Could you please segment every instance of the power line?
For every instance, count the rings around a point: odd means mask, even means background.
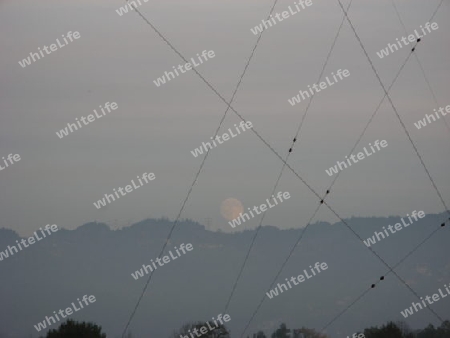
[[[353,153],[359,143],[373,120],[386,96],[385,94],[372,114],[369,120],[354,145],[350,151],[349,155]],[[319,77],[319,82],[324,72],[327,63],[338,37],[344,21],[345,21],[345,16],[343,16],[342,21],[332,45],[331,49],[327,57],[327,60],[324,65],[322,69],[321,74]],[[388,89],[389,92],[395,83],[408,61],[411,55],[410,53],[401,66]],[[243,332],[243,335],[253,319],[256,315],[264,301],[265,297],[263,297],[256,309],[252,315]],[[302,119],[298,128],[296,136],[293,140],[297,139],[304,121],[304,118],[311,104],[312,100],[315,96],[312,96],[307,107],[305,114]],[[338,172],[331,184],[322,198],[323,201],[328,193],[329,194],[331,190],[339,176],[340,176],[341,172]],[[305,231],[308,227],[320,208],[321,204],[319,206],[315,211],[309,222],[307,224],[304,230]],[[287,260],[284,262],[279,270],[275,279],[278,277],[291,255],[290,253]],[[294,245],[292,250],[297,247],[299,243],[303,236],[303,233]],[[347,12],[351,6],[352,0],[347,8]],[[277,180],[277,184],[281,176],[281,173]],[[269,289],[273,286],[274,282],[273,281]],[[256,239],[257,232],[254,237]],[[289,152],[288,155],[289,156],[291,152]],[[265,212],[263,216],[264,219]],[[260,225],[261,227],[262,219]],[[241,270],[240,274],[243,272]],[[234,285],[233,289],[236,287]],[[257,230],[259,230],[259,226]],[[253,245],[253,241],[251,245]],[[228,306],[229,300],[227,304]]]
[[[168,242],[169,241],[183,211],[195,184],[197,181],[200,174],[209,155],[209,148],[204,157],[192,183],[184,200],[177,216],[171,228],[164,244],[158,256],[160,258],[164,252]],[[213,138],[216,137],[223,123],[230,108],[231,103],[233,102],[245,74],[252,59],[263,34],[261,33],[258,37],[247,62],[231,97],[230,102],[227,103],[227,108],[220,121]],[[153,272],[152,270],[134,308],[130,315],[126,325],[122,334],[122,338],[124,337],[133,318],[134,317],[152,278],[154,270]],[[133,5],[135,10],[145,22],[153,28],[153,29],[170,47],[174,51],[187,63],[188,62],[181,53],[179,53],[175,47],[157,30],[143,14]],[[274,9],[278,0],[275,0],[267,19],[268,20]],[[201,76],[195,69],[193,70],[200,76]]]
[[[247,252],[236,279],[233,285],[232,290],[228,299],[225,306],[224,313],[226,313],[239,281],[241,277],[249,257],[251,251],[253,247],[259,232],[262,226],[267,211],[264,211],[259,223]],[[309,100],[308,104],[303,115],[296,133],[292,141],[291,146],[285,158],[285,162],[287,162],[293,149],[295,142],[299,140],[299,134],[302,128],[305,119],[313,100],[315,96],[313,95]],[[335,47],[336,43],[341,31],[345,18],[343,17],[334,38],[329,51],[318,78],[318,83],[321,80],[332,53]],[[277,188],[286,166],[284,162],[283,165],[270,195],[270,196],[274,194]],[[351,0],[347,8],[348,11],[353,1]],[[311,219],[313,219],[318,211],[318,207]],[[309,221],[305,229],[309,226]],[[301,238],[300,238],[296,245],[297,245]]]
[[[417,45],[417,42],[416,45],[408,55],[406,59],[403,63],[393,80],[387,91],[385,89],[385,94],[374,112],[369,120],[360,136],[350,152],[350,154],[352,153],[362,138],[372,121],[379,109],[382,103],[387,96],[388,98],[388,93],[398,78],[405,66],[414,50]],[[291,251],[279,270],[269,288],[272,288],[287,262],[291,256],[293,251],[303,236],[303,231],[302,234],[297,242],[296,242]],[[262,299],[253,313],[250,319],[247,323],[241,335],[242,338],[251,322],[256,315],[265,300],[265,295]],[[394,272],[398,279],[400,279],[410,290],[413,294],[420,298],[415,291],[411,288]],[[331,188],[337,180],[338,176],[337,174],[332,183],[324,197],[330,192]],[[430,20],[431,21],[434,16],[437,12],[442,3],[441,2]],[[347,13],[344,10],[344,16],[343,20],[345,20],[345,16],[349,20]],[[441,319],[431,308],[430,310],[431,312]],[[316,209],[313,217],[314,217],[321,205]],[[303,118],[299,129],[300,130],[303,123]],[[309,226],[311,220],[309,221],[305,229]],[[413,251],[417,249],[421,244],[418,245]],[[347,11],[348,12],[350,6],[348,6]],[[362,240],[358,235],[358,236],[362,242]],[[393,268],[389,270],[391,272]],[[382,258],[377,255],[380,259]],[[323,74],[324,67],[322,71]],[[350,231],[352,229],[349,227]],[[342,5],[341,8],[343,10]],[[386,264],[388,267],[390,266]]]
[[[392,271],[404,261],[408,257],[420,247],[434,235],[440,228],[438,228],[428,236],[411,251],[404,257],[393,267],[390,269],[386,275]],[[322,332],[338,318],[345,312],[365,295],[369,291],[367,290],[353,302],[336,317],[331,321],[321,330]],[[443,0],[441,0],[429,21],[431,21],[437,13],[443,2]],[[398,13],[398,11],[393,1],[392,2],[396,11],[400,21],[406,31],[406,29]],[[339,0],[338,0],[340,4],[341,8],[344,12],[348,20],[348,16]],[[432,89],[430,85],[429,87],[436,102],[437,102],[436,98]],[[421,67],[420,61],[416,55],[416,59]],[[445,226],[446,221],[441,224],[441,227]],[[428,84],[429,83],[426,77],[425,73],[423,73]],[[385,90],[385,96],[387,96],[387,92]],[[356,36],[356,32],[353,28],[355,34]],[[414,46],[413,51],[416,50]],[[410,52],[408,59],[411,54]],[[440,196],[439,191],[438,194]],[[367,52],[366,55],[367,57]],[[444,205],[445,207],[445,202]]]
[[[421,71],[422,76],[431,94],[436,107],[440,106],[439,105],[437,98],[426,73],[417,53],[413,53],[416,60]],[[402,19],[399,11],[397,6],[395,2],[395,0],[390,0],[395,12],[398,19],[406,35],[408,35],[408,33],[405,25]],[[447,122],[446,119],[443,119],[446,127],[449,132],[449,138],[450,136],[450,127]],[[434,11],[432,18],[428,21],[431,21],[434,17],[438,11]],[[441,5],[443,3],[441,2],[438,7],[438,10]]]
[[[283,159],[259,134],[253,128],[252,130],[259,139],[263,142],[284,164],[286,166],[293,172],[295,176],[301,180],[309,189],[311,191],[320,199],[320,197],[304,179],[292,168]],[[227,104],[227,110],[230,109],[238,115],[241,119],[241,120],[245,121],[245,119],[232,107],[230,103],[227,103],[225,99],[219,94],[215,88],[210,85],[203,77],[199,72],[193,69],[196,74],[207,84],[210,89],[214,91],[219,97],[223,101]],[[170,43],[139,11],[135,8],[136,12],[145,20],[162,39],[180,56],[183,60],[187,62],[187,61]],[[338,214],[326,203],[322,201],[336,216],[340,218]],[[193,185],[196,183],[199,174],[201,171],[200,169],[195,180],[188,193],[188,196],[192,190]],[[353,30],[354,29],[345,11],[342,7],[342,5],[339,0],[341,7],[344,12],[347,19],[351,25]],[[143,295],[142,295],[129,321],[130,322],[136,311],[140,301]],[[380,84],[381,84],[384,90],[386,95],[391,102],[390,98],[380,80]],[[429,177],[433,183],[432,179],[422,160],[421,161],[425,168]],[[433,184],[439,195],[439,191],[434,183]],[[170,236],[176,224],[175,223],[171,230]],[[149,283],[147,283],[143,293],[145,293],[145,290]],[[444,201],[440,195],[442,203]],[[184,201],[182,209],[186,203]],[[164,249],[167,244],[167,241],[163,248]],[[150,275],[148,282],[150,281],[151,277]],[[420,154],[417,153],[421,160]],[[357,37],[356,31],[354,31],[354,32]],[[246,67],[248,67],[248,63],[247,65]],[[129,324],[128,322],[127,328]],[[444,204],[445,207],[445,201]]]
[[[302,239],[306,231],[319,210],[321,204],[320,204],[316,207],[315,211],[309,220],[307,226],[301,232],[299,237],[295,243],[292,247],[287,257],[282,264],[280,268],[273,279],[271,284],[270,285],[269,289],[271,289],[280,275],[282,271],[288,262],[296,248]],[[248,321],[242,332],[240,337],[242,338],[256,315],[259,311],[261,307],[265,300],[265,294],[258,304],[252,315]]]
[[[409,257],[413,253],[416,251],[434,235],[438,231],[447,223],[450,219],[441,224],[441,226],[437,228],[432,232],[421,242],[406,255],[396,264],[387,272],[382,276],[384,277],[386,276],[395,269]],[[370,288],[365,291],[359,296],[348,306],[337,315],[322,328],[319,332],[323,332],[340,317],[367,294],[373,287],[381,281],[378,281]],[[443,320],[438,316],[442,323]]]
[[[343,6],[341,0],[337,0],[350,26],[372,69],[379,83],[387,97],[390,104],[403,129],[416,153],[430,181],[443,205],[445,209],[450,215],[450,211],[445,202],[431,175],[422,158],[406,127],[401,118],[397,110],[380,77],[361,40],[354,27],[352,22],[348,16],[347,12]],[[441,0],[437,9],[439,9],[442,4],[444,0]],[[436,10],[432,17],[429,21],[431,21],[438,11]],[[412,49],[413,51],[416,49]]]
[[[312,217],[311,217],[304,230],[301,234],[299,238],[293,246],[287,258],[281,266],[275,277],[273,282],[270,284],[269,289],[271,289],[279,275],[280,275],[284,267],[291,256],[293,251],[298,245],[303,237],[303,234],[309,226],[322,205],[322,202],[315,211]],[[374,112],[371,116],[368,122],[352,148],[350,151],[350,155],[357,146],[361,140],[369,126],[373,120],[380,107],[386,96],[384,95]],[[265,300],[265,295],[263,297],[250,318],[245,327],[241,336],[242,337],[256,315],[259,311],[262,305]],[[407,63],[410,57],[411,53],[410,53],[403,63],[396,75],[389,88],[388,91],[390,90],[398,78],[404,67]],[[331,192],[331,188],[333,187],[341,172],[338,172],[334,179],[327,190],[322,199],[323,201],[327,195]],[[343,17],[343,21],[346,19]]]
[[[418,151],[396,109],[377,72],[368,54],[351,21],[340,0],[337,0],[347,20],[351,27],[353,32],[359,43],[377,78],[385,93],[385,95],[388,99],[400,123],[408,137],[428,176],[440,199],[443,204],[446,211],[450,216],[450,213],[443,199],[421,157]],[[415,296],[420,299],[419,295],[406,283],[403,281],[393,269],[395,268],[415,251],[437,232],[437,230],[431,234],[415,248],[409,253],[398,263],[393,267],[389,269],[388,273],[393,272],[399,280],[400,279]],[[338,318],[342,313],[346,311],[354,304],[364,295],[368,292],[366,290],[361,296],[346,309],[340,314],[333,321],[326,325],[324,329],[320,330],[322,331]],[[443,2],[443,0],[441,0],[429,21],[431,21],[437,13]],[[429,311],[430,311],[442,321],[443,320],[435,311],[428,307]],[[441,224],[441,227],[445,226],[445,222]],[[413,53],[415,51],[415,47],[412,50]],[[408,59],[411,54],[410,52]]]

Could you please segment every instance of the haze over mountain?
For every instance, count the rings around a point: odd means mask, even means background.
[[[157,257],[172,224],[169,219],[149,219],[115,231],[101,223],[87,223],[71,231],[63,229],[0,262],[1,338],[39,336],[33,326],[58,309],[68,307],[70,303],[86,294],[95,296],[98,301],[75,314],[70,318],[93,321],[102,325],[109,337],[119,336],[147,278],[133,279],[131,274]],[[303,238],[277,282],[298,275],[317,262],[327,262],[329,269],[272,299],[266,299],[247,334],[262,330],[273,330],[282,320],[292,327],[304,326],[320,329],[382,276],[387,277],[327,329],[331,338],[350,335],[360,329],[392,320],[405,320],[399,312],[416,300],[411,292],[387,269],[343,223],[315,223],[308,227]],[[192,243],[194,250],[157,270],[130,329],[136,337],[168,337],[172,331],[189,321],[210,319],[223,311],[225,304],[254,233],[252,229],[231,234],[208,231],[200,224],[185,219],[177,226],[167,249],[172,249],[182,243]],[[430,215],[371,247],[390,265],[394,265],[438,227],[438,232],[408,258],[396,269],[396,273],[422,296],[432,294],[450,280],[450,265],[447,257],[450,251],[446,238],[449,230],[440,226],[446,215]],[[270,226],[261,228],[228,312],[232,319],[228,324],[233,337],[238,336],[257,305],[264,295],[276,273],[301,233],[299,229],[283,230]],[[383,218],[352,218],[345,221],[361,238],[366,239],[384,226],[398,222],[398,217]],[[414,328],[423,327],[429,323],[439,324],[426,308],[404,321]],[[21,238],[10,229],[0,229],[0,252]],[[450,309],[450,302],[445,299],[435,304],[432,308],[445,319]]]

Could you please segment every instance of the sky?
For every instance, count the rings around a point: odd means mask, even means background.
[[[144,3],[138,9],[172,46],[188,60],[203,51],[213,50],[216,56],[196,68],[209,86],[192,70],[158,87],[152,82],[185,61],[137,13],[117,14],[116,9],[124,5],[124,1],[82,0],[48,1],[0,1],[0,44],[3,48],[0,63],[0,158],[13,154],[20,154],[21,160],[0,171],[0,225],[26,235],[49,223],[71,230],[90,221],[104,222],[116,228],[150,217],[177,218],[205,155],[195,158],[190,152],[213,136],[228,107],[217,94],[229,101],[258,39],[250,30],[266,18],[274,2],[265,0],[195,1],[157,0]],[[256,227],[261,219],[257,217],[233,230],[221,213],[222,202],[230,198],[237,199],[246,208],[261,204],[269,197],[284,165],[278,156],[285,157],[305,113],[308,101],[291,106],[287,100],[316,82],[343,17],[337,1],[313,1],[313,5],[266,30],[259,41],[232,104],[233,108],[245,119],[252,122],[253,128],[213,149],[207,159],[179,217],[197,220],[212,230],[238,231]],[[345,22],[324,72],[324,76],[347,68],[351,76],[316,95],[308,111],[288,163],[315,192],[322,196],[334,180],[325,171],[348,155],[384,93],[349,24]],[[326,200],[340,217],[405,215],[414,209],[438,214],[445,209],[390,104],[386,99],[353,153],[357,153],[376,140],[387,140],[388,147],[342,171]],[[446,204],[450,204],[450,189],[448,177],[450,132],[441,119],[419,130],[413,124],[436,108],[448,105],[449,71],[449,3],[445,0],[433,19],[440,27],[425,36],[415,52],[437,99],[436,104],[414,56],[409,59],[390,93],[390,97]],[[375,53],[405,34],[390,0],[353,0],[348,15],[383,83],[387,88],[410,53],[410,47],[405,47],[382,59]],[[313,214],[320,200],[286,167],[275,191],[289,192],[291,197],[267,213],[263,223],[286,229],[304,227]],[[409,34],[429,20],[440,1],[394,0]],[[115,188],[123,187],[142,173],[154,173],[156,179],[99,210],[92,204]],[[61,139],[55,133],[107,102],[117,102],[118,109]],[[18,62],[45,45],[49,45],[71,30],[80,32],[80,38],[24,68]],[[241,118],[228,109],[219,134],[239,123]],[[313,221],[338,222],[336,215],[322,206]],[[276,3],[275,12],[285,11],[294,2],[281,0]]]

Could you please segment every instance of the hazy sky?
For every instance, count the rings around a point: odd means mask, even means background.
[[[152,81],[184,61],[134,12],[119,16],[115,10],[126,3],[118,0],[0,1],[0,43],[2,47],[0,62],[0,158],[11,153],[21,155],[21,160],[0,172],[0,227],[13,228],[24,235],[50,222],[69,229],[94,220],[119,226],[148,217],[176,217],[203,158],[193,158],[190,152],[213,135],[226,109],[225,105],[192,70],[160,87]],[[280,155],[285,156],[307,106],[307,101],[293,107],[286,101],[316,81],[342,18],[342,13],[335,0],[314,1],[312,6],[269,29],[264,33],[234,101],[233,106]],[[289,163],[321,195],[333,180],[324,171],[347,155],[382,97],[383,92],[348,24],[344,26],[324,74],[348,68],[350,77],[316,95]],[[257,38],[250,30],[268,15],[273,0],[188,1],[176,0],[151,0],[140,7],[141,11],[187,59],[205,50],[214,50],[216,57],[195,68],[229,101]],[[402,215],[414,210],[436,213],[444,209],[390,105],[385,102],[355,152],[377,139],[388,141],[388,147],[344,171],[335,184],[328,201],[342,217]],[[220,214],[220,205],[226,198],[237,198],[247,207],[261,204],[270,194],[283,164],[250,130],[212,150],[181,216],[205,223],[209,217],[212,229],[230,230],[228,223]],[[391,97],[446,202],[450,204],[450,188],[448,176],[450,134],[441,119],[418,131],[413,124],[436,107],[415,58],[410,58],[391,93]],[[354,0],[349,15],[384,83],[388,86],[411,49],[407,46],[382,60],[375,53],[405,34],[389,0]],[[450,8],[445,0],[435,18],[440,28],[428,34],[418,46],[417,52],[440,106],[448,105]],[[277,191],[290,191],[291,198],[268,212],[264,222],[284,228],[305,226],[318,203],[317,199],[289,170],[285,170]],[[438,5],[438,0],[395,1],[409,33],[426,23]],[[115,188],[123,187],[143,172],[155,172],[155,180],[98,211],[92,204]],[[117,103],[120,108],[60,140],[56,132],[108,101]],[[24,68],[17,63],[44,45],[50,45],[69,31],[80,31],[81,38]],[[224,131],[240,121],[230,109],[222,127]],[[338,221],[324,206],[315,220]],[[285,11],[293,1],[279,0],[274,12]],[[259,217],[245,223],[242,229],[257,226]]]

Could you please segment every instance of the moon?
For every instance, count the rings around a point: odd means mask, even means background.
[[[220,209],[221,214],[224,218],[228,220],[232,220],[238,217],[240,213],[244,212],[244,207],[240,201],[234,198],[228,198],[222,202]]]

